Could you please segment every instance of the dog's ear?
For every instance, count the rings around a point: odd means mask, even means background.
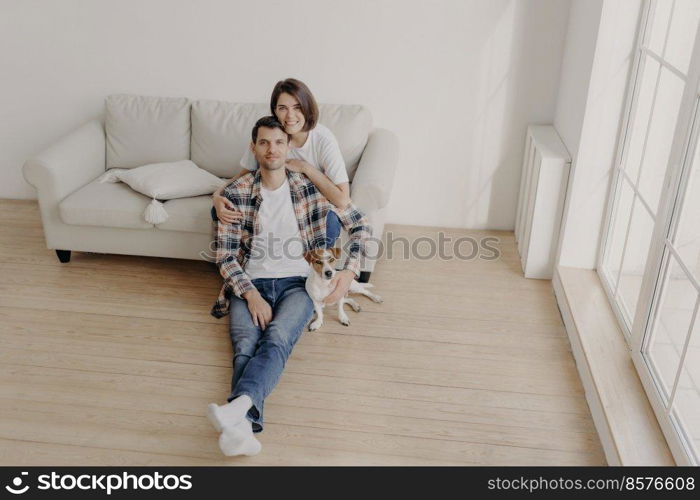
[[[311,262],[313,258],[313,252],[311,251],[309,251],[304,254],[304,257],[307,262],[307,263],[311,264]]]
[[[341,253],[341,248],[337,247],[334,247],[330,249],[330,251],[334,257],[334,258],[338,259]]]

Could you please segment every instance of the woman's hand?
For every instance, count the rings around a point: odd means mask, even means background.
[[[294,159],[286,159],[286,166],[287,170],[294,172],[301,173],[305,173],[305,169],[312,166],[310,164],[302,160]]]
[[[230,200],[223,196],[214,195],[213,202],[217,215],[218,219],[222,222],[229,224],[240,222],[242,220],[243,216],[242,212],[236,211],[234,206]]]

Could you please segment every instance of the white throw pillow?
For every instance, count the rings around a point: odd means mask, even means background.
[[[191,160],[183,160],[175,162],[156,163],[129,169],[110,169],[100,177],[99,182],[124,182],[136,191],[154,199],[144,213],[144,219],[151,224],[159,224],[166,221],[168,216],[160,200],[166,200],[211,194],[220,187],[226,184],[226,180],[220,178],[198,167]]]

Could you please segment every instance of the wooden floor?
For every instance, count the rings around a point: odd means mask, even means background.
[[[343,328],[330,308],[321,331],[302,335],[275,390],[265,403],[265,431],[258,435],[264,450],[256,457],[226,458],[218,451],[217,434],[204,416],[208,402],[225,403],[231,376],[231,350],[226,319],[218,320],[208,315],[221,283],[214,264],[194,261],[74,252],[70,264],[59,264],[54,252],[46,249],[37,205],[32,201],[0,201],[0,465],[605,465],[605,459],[595,430],[549,281],[523,279],[519,266],[512,232],[444,230],[448,236],[499,237],[500,259],[493,261],[395,259],[380,261],[371,279],[386,302],[377,305],[361,297],[362,313],[348,312],[352,325]],[[438,229],[407,226],[387,226],[386,230],[412,240],[420,236],[436,236]]]

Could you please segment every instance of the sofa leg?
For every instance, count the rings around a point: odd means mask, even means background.
[[[67,263],[70,261],[71,255],[71,251],[69,250],[56,250],[56,253],[60,262],[63,263]]]
[[[372,271],[361,271],[359,276],[358,281],[362,283],[368,283],[370,278],[371,272]]]

